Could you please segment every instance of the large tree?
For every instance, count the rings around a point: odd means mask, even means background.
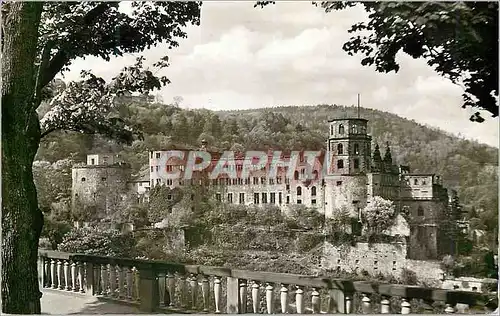
[[[363,54],[362,65],[373,66],[380,72],[397,72],[400,67],[395,57],[398,53],[403,52],[414,58],[423,57],[439,74],[464,87],[462,108],[471,107],[479,110],[471,116],[471,121],[484,122],[480,110],[488,112],[494,117],[498,117],[498,43],[499,35],[498,2],[390,2],[380,1],[368,2],[324,1],[312,3],[323,8],[327,12],[344,9],[358,5],[363,7],[368,14],[368,21],[353,24],[348,33],[355,33],[342,47],[349,55]],[[256,6],[264,6],[274,1],[257,1]]]
[[[188,24],[199,24],[201,2],[130,2],[130,12],[126,13],[119,9],[120,2],[7,2],[2,4],[2,227],[2,309],[3,313],[24,314],[40,313],[40,296],[37,274],[37,254],[38,242],[43,224],[43,215],[38,207],[36,190],[33,180],[32,166],[41,138],[56,130],[69,130],[86,133],[98,133],[129,142],[133,139],[133,128],[112,113],[117,104],[116,98],[127,93],[144,93],[168,83],[168,79],[156,76],[153,71],[144,67],[144,59],[139,58],[136,64],[124,68],[110,83],[87,72],[83,73],[83,81],[69,83],[64,88],[53,84],[56,75],[68,69],[74,59],[87,56],[96,56],[109,60],[112,55],[121,55],[125,53],[139,53],[161,42],[166,43],[168,48],[177,47],[179,38],[187,37],[182,28]],[[42,100],[50,100],[50,109],[40,122],[36,111]],[[160,68],[169,65],[166,57],[153,65]]]

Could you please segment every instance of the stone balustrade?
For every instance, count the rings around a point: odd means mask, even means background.
[[[421,287],[324,278],[302,275],[242,270],[218,267],[177,264],[159,261],[127,259],[39,250],[39,279],[42,287],[76,294],[96,296],[119,302],[137,305],[145,312],[159,312],[163,311],[189,313],[211,312],[209,313],[316,313],[359,313],[363,314],[380,313],[384,314],[435,313],[463,313],[474,308],[474,312],[486,312],[495,306],[485,304],[496,294],[489,295],[480,293],[425,288]]]

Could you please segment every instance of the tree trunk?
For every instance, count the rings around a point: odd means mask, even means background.
[[[40,142],[40,130],[38,118],[35,111],[34,94],[35,66],[38,32],[43,2],[10,2],[2,4],[2,9],[8,12],[3,16],[2,27],[3,34],[2,61],[2,207],[2,312],[14,314],[29,314],[40,313],[40,301],[41,293],[39,289],[37,269],[37,257],[38,243],[43,224],[43,216],[37,205],[37,198],[32,171],[32,164]]]

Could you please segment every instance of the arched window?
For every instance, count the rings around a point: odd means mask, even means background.
[[[359,154],[359,144],[357,144],[355,143],[353,147],[354,149],[354,154]]]
[[[316,180],[319,178],[319,175],[317,170],[314,170],[313,173],[313,179]]]
[[[85,182],[86,180],[85,176],[84,178],[83,176],[81,179],[82,182]]]
[[[343,146],[342,144],[338,144],[337,147],[337,153],[339,154],[343,154]]]
[[[351,126],[351,133],[353,134],[357,134],[358,132],[358,126],[354,124],[354,125]]]
[[[301,196],[302,190],[302,189],[299,185],[296,190],[297,192],[297,196]]]
[[[341,123],[339,126],[339,134],[344,134],[344,127]]]
[[[339,169],[343,169],[344,167],[344,161],[341,159],[337,161],[337,168]]]
[[[418,185],[418,179],[414,179],[414,185]]]
[[[311,196],[316,196],[316,188],[314,185],[311,189]]]

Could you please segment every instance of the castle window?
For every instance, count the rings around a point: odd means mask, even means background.
[[[91,165],[94,165],[95,163],[95,159],[91,159]]]
[[[152,166],[150,168],[152,173],[154,171],[154,167]]]
[[[296,190],[298,196],[300,196],[302,193],[302,189],[299,185]]]
[[[167,196],[167,200],[172,200],[172,195],[170,194],[168,195]]]
[[[102,177],[101,179],[102,181],[106,181],[108,179],[106,177]]]
[[[339,169],[343,169],[344,167],[344,161],[341,159],[337,161],[337,168]]]
[[[167,179],[167,185],[173,185],[173,180],[171,179]]]
[[[153,158],[153,153],[152,151],[150,155],[151,159]]]
[[[424,216],[424,208],[423,210],[422,206],[419,206],[417,210],[417,216]]]
[[[271,204],[275,204],[276,203],[275,198],[276,193],[272,192],[271,194],[270,192],[270,202]]]
[[[282,182],[282,178],[281,177],[277,177],[276,179],[276,183],[279,184],[283,183]]]
[[[257,177],[253,177],[253,184],[256,185],[258,184],[259,179]]]
[[[254,193],[254,204],[259,204],[259,193]]]
[[[354,159],[354,169],[358,169],[359,167],[359,159]]]
[[[290,204],[290,196],[287,196],[286,199],[286,204]]]
[[[290,185],[288,184],[286,184],[286,190],[290,190]]]
[[[159,170],[159,166],[155,166],[157,167],[155,168],[157,173]]]
[[[422,180],[422,185],[426,185],[426,181],[424,180]]]
[[[330,134],[333,135],[334,133],[334,125],[332,125],[334,124],[330,125]]]
[[[159,159],[160,157],[160,153],[156,153],[156,158]]]
[[[414,179],[414,185],[418,185],[418,179]]]
[[[337,181],[336,184],[337,186],[341,186],[342,185],[342,181]]]
[[[274,184],[274,178],[270,178],[269,180],[269,184],[272,185]]]
[[[261,184],[266,184],[266,178],[265,177],[261,177]]]
[[[294,179],[297,180],[299,179],[299,173],[300,172],[296,171],[294,173]]]
[[[341,123],[339,126],[339,134],[342,134],[340,135],[344,134],[344,127]]]
[[[311,196],[316,196],[316,188],[314,185],[311,189]]]
[[[232,193],[228,193],[227,198],[228,196],[228,201],[229,203],[233,203],[233,194]]]
[[[263,204],[267,204],[267,193],[262,193],[262,202]]]
[[[358,126],[354,124],[355,125],[352,125],[351,129],[351,133],[353,134],[357,134],[358,132]]]
[[[84,178],[83,176],[81,179],[82,182],[85,182],[86,180],[85,176]]]
[[[311,202],[311,204],[315,205],[316,203],[316,199],[312,199]]]
[[[338,144],[337,147],[337,153],[340,154],[338,155],[343,154],[343,146],[342,144]]]
[[[354,144],[353,148],[354,152],[354,154],[357,154],[355,155],[359,154],[359,144]]]
[[[167,164],[166,169],[167,172],[171,172],[173,170],[173,166],[172,165],[168,165]],[[158,170],[158,165],[157,167],[157,172]]]
[[[297,200],[297,204],[302,204],[302,200],[298,199],[300,200]]]
[[[281,206],[282,202],[282,192],[279,192],[278,197],[278,202]]]
[[[221,194],[220,193],[216,193],[216,200],[220,202],[221,200]]]
[[[319,178],[319,175],[317,170],[314,170],[313,173],[313,179],[316,180]]]
[[[239,202],[240,204],[244,204],[245,202],[245,194],[243,193],[239,193]]]
[[[245,185],[249,185],[250,183],[250,178],[245,178]]]

